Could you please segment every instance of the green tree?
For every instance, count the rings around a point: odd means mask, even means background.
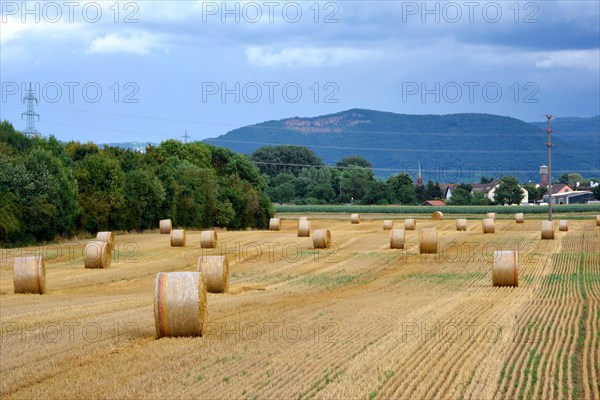
[[[471,205],[489,205],[490,203],[489,199],[481,192],[474,192],[471,197]]]
[[[216,172],[220,176],[235,176],[246,182],[250,183],[256,190],[262,191],[266,189],[267,183],[257,167],[247,155],[236,153],[229,149],[213,146],[209,146],[211,153],[211,163]]]
[[[393,204],[397,202],[395,193],[392,187],[386,182],[379,180],[373,180],[370,184],[368,189],[362,201],[363,204],[379,204],[383,205],[388,204]]]
[[[94,233],[98,231],[119,229],[140,230],[156,226],[158,219],[171,217],[176,225],[196,227],[223,226],[235,229],[249,227],[266,227],[273,212],[272,205],[265,193],[267,182],[253,162],[246,156],[198,142],[187,144],[169,140],[156,147],[148,146],[146,154],[114,147],[101,148],[92,143],[62,143],[52,136],[47,139],[25,137],[5,121],[0,124],[0,244],[25,244],[53,239],[58,235],[68,236],[76,233],[78,228]],[[320,192],[332,197],[331,190],[322,186]]]
[[[35,148],[25,156],[16,156],[12,158],[0,153],[0,195],[4,200],[5,208],[1,214],[3,236],[2,241],[8,241],[18,243],[53,240],[57,234],[67,235],[72,232],[79,209],[77,203],[77,187],[71,172],[61,162],[48,151],[41,148]]]
[[[269,220],[274,214],[271,203],[267,195],[249,182],[236,175],[231,175],[221,178],[221,187],[224,195],[232,206],[235,213],[233,217],[225,226],[230,229],[243,229],[249,227],[267,228]]]
[[[318,183],[311,186],[307,194],[307,197],[315,198],[321,200],[325,203],[331,202],[335,197],[335,193],[332,188],[330,184],[326,183]]]
[[[559,178],[559,183],[566,184],[568,184],[569,180],[569,174],[567,173],[563,173]]]
[[[412,185],[404,185],[396,192],[396,196],[399,203],[405,205],[412,205],[417,204],[417,200],[415,192],[415,187]]]
[[[594,187],[593,191],[594,197],[598,200],[600,200],[600,185],[598,185]]]
[[[580,173],[572,173],[568,175],[568,180],[567,184],[573,189],[577,189],[577,184],[585,184],[585,180]]]
[[[443,196],[443,194],[440,186],[438,182],[434,183],[431,179],[426,182],[424,193],[425,192],[426,200],[430,200],[441,199]]]
[[[81,224],[88,232],[95,232],[102,230],[109,230],[113,225],[110,215],[125,205],[124,186],[125,177],[118,161],[114,159],[105,157],[101,154],[89,153],[80,161],[75,164],[74,174],[79,188],[79,203],[83,212]]]
[[[278,146],[269,146],[261,147],[252,153],[251,158],[257,165],[261,173],[265,174],[272,177],[284,171],[289,172],[297,176],[304,167],[311,166],[322,166],[323,164],[320,158],[311,150],[302,146],[295,146],[282,145]]]
[[[400,173],[400,174],[395,175],[388,178],[387,182],[392,188],[395,192],[399,191],[401,187],[406,186],[412,186],[413,182],[411,178],[408,174],[404,173]]]
[[[215,171],[209,168],[201,168],[184,159],[177,167],[174,172],[174,176],[176,181],[173,203],[173,223],[178,226],[199,228],[216,226],[218,218],[221,225],[226,225],[228,221],[222,221],[223,215],[219,216],[218,207],[219,186],[217,177]]]
[[[143,169],[136,169],[125,174],[125,183],[124,187],[125,203],[117,213],[115,220],[115,224],[118,229],[133,230],[142,230],[152,228],[156,226],[156,222],[162,218],[162,205],[166,197],[165,190],[161,182],[151,171]]]
[[[294,175],[288,172],[285,172],[285,171],[280,173],[271,179],[270,185],[275,187],[281,185],[285,183],[291,183],[293,186],[298,178]]]
[[[354,200],[355,201],[361,201],[369,188],[370,183],[374,180],[373,172],[369,169],[355,166],[350,166],[342,172],[341,185],[342,196],[342,201]]]
[[[22,134],[16,131],[11,123],[5,120],[0,123],[0,144],[4,144],[6,149],[5,152],[7,151],[11,153],[21,153],[26,151],[30,149],[33,145],[32,141]]]
[[[493,181],[493,177],[487,178],[489,177],[483,176],[482,176],[480,180],[480,183],[483,184],[491,183]]]
[[[405,204],[405,205],[417,203],[417,196],[415,191],[415,187],[411,178],[408,174],[404,173],[399,174],[395,175],[388,178],[387,183],[393,191],[395,200],[401,204]]]
[[[453,190],[449,202],[450,205],[471,205],[471,189],[460,185]]]
[[[200,168],[207,168],[211,166],[212,156],[210,146],[206,144],[198,142],[194,142],[185,144],[179,141],[172,139],[163,142],[155,148],[151,148],[147,149],[147,157],[160,164],[165,163],[169,158],[174,157],[180,160],[185,160],[194,165]]]
[[[516,204],[520,204],[524,197],[520,186],[518,181],[516,177],[508,176],[501,178],[500,182],[496,188],[494,195],[494,199],[498,204],[505,205]]]
[[[50,204],[56,211],[56,221],[46,221],[51,224],[51,230],[45,236],[52,239],[56,233],[66,236],[74,231],[76,220],[81,211],[77,199],[78,190],[76,181],[71,170],[65,167],[62,162],[48,151],[40,148],[36,148],[30,152],[25,161],[25,165],[30,174],[30,184],[38,190],[37,196],[43,198],[43,202]]]
[[[368,160],[363,157],[359,156],[350,156],[348,157],[344,157],[339,161],[335,164],[339,168],[346,168],[350,166],[355,166],[372,169],[372,165]]]
[[[0,191],[0,243],[9,242],[13,236],[19,234],[22,230],[22,226],[20,222],[23,219],[19,209],[15,203],[14,199],[11,193],[4,191]]]
[[[427,200],[425,191],[425,187],[422,185],[415,185],[415,193],[418,205],[419,204],[420,204]]]
[[[278,203],[287,203],[292,201],[296,196],[295,187],[293,183],[287,182],[274,187],[270,187],[267,189],[267,193],[272,201]]]
[[[100,154],[101,150],[96,144],[90,142],[85,144],[82,144],[78,142],[70,142],[65,146],[65,151],[70,158],[75,162],[81,161],[88,155],[96,154]]]
[[[542,186],[536,187],[534,184],[528,183],[522,186],[528,193],[529,201],[531,201],[541,199],[546,192],[547,191],[547,187],[546,186]]]

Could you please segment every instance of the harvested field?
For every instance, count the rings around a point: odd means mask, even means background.
[[[157,231],[141,234],[118,235],[109,269],[85,269],[82,256],[86,241],[64,242],[50,246],[0,250],[0,321],[1,325],[0,392],[2,399],[72,398],[151,399],[314,398],[337,399],[600,399],[598,384],[600,377],[600,229],[593,218],[569,220],[569,232],[556,231],[554,240],[540,239],[540,220],[497,219],[495,235],[483,235],[480,223],[469,223],[466,232],[456,232],[454,218],[433,222],[429,215],[417,220],[417,228],[437,228],[438,254],[419,254],[418,230],[405,230],[404,249],[390,249],[390,232],[382,230],[382,222],[365,215],[360,224],[349,224],[348,218],[324,219],[310,213],[311,229],[330,229],[333,241],[329,249],[314,249],[312,237],[297,237],[298,220],[281,218],[281,231],[219,231],[219,247],[201,250],[200,246],[174,247]],[[208,315],[202,337],[156,339],[153,306],[155,280],[157,272],[197,271],[198,256],[227,254],[231,273],[227,294],[207,294]],[[46,292],[44,296],[13,293],[13,258],[34,255],[45,256]],[[519,250],[519,287],[492,287],[491,267],[495,250]],[[200,231],[185,230],[188,243],[200,244]]]

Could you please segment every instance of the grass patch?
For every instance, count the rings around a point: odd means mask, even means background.
[[[326,272],[315,275],[304,277],[301,282],[305,285],[313,287],[332,287],[344,285],[354,282],[355,277],[346,273],[345,270],[334,272]]]
[[[519,278],[523,283],[529,284],[533,281],[533,277],[530,275],[525,275]]]
[[[480,279],[486,276],[486,273],[480,272],[471,272],[469,273],[434,273],[430,274],[424,273],[412,273],[400,276],[390,281],[391,284],[396,284],[408,279],[414,279],[434,284],[445,284],[454,282],[471,281]]]

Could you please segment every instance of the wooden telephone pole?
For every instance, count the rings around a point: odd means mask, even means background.
[[[548,220],[552,222],[552,170],[551,151],[552,145],[551,140],[551,136],[552,130],[550,125],[550,121],[553,117],[547,113],[546,116],[548,124],[546,129],[548,136],[547,149],[548,147],[548,179],[549,177],[548,186]]]

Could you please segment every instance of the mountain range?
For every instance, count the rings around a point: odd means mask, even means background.
[[[547,137],[545,121],[528,123],[514,118],[496,115],[470,113],[443,115],[412,115],[361,109],[352,109],[332,114],[314,117],[296,117],[264,122],[236,129],[216,138],[207,139],[203,142],[229,148],[238,152],[250,154],[259,147],[280,144],[306,146],[315,152],[325,164],[332,165],[343,157],[355,155],[362,156],[371,162],[378,177],[385,177],[404,171],[414,177],[420,165],[424,180],[430,179],[442,182],[478,182],[481,176],[493,177],[516,175],[520,181],[539,181],[539,166],[547,163]],[[552,151],[554,180],[564,172],[580,172],[585,178],[600,177],[600,116],[589,118],[557,118],[552,120]]]

